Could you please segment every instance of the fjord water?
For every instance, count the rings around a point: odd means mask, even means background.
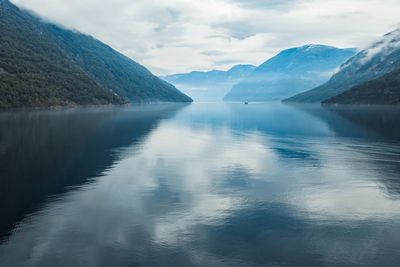
[[[346,107],[292,106],[277,103],[239,104],[194,104],[188,105],[169,104],[122,108],[92,108],[46,111],[13,111],[0,113],[0,266],[236,266],[398,266],[400,259],[400,109],[395,107]]]

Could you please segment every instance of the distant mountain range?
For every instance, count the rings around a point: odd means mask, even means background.
[[[232,89],[224,98],[225,101],[270,101],[281,100],[319,85],[327,81],[338,67],[349,58],[356,54],[356,49],[351,48],[347,49],[339,49],[334,47],[321,45],[308,45],[300,47],[292,48],[281,52],[276,56],[270,59],[255,69],[249,76],[238,83]]]
[[[144,67],[92,37],[68,30],[45,22],[25,11],[21,10],[7,0],[0,0],[0,108],[21,107],[35,107],[65,105],[103,104],[121,104],[129,102],[146,102],[167,101],[188,102],[192,100],[173,86],[153,75]]]
[[[356,48],[342,49],[321,45],[309,45],[284,50],[258,67],[251,65],[237,65],[226,71],[195,72],[171,75],[160,78],[156,77],[146,68],[92,37],[45,22],[26,11],[20,9],[7,0],[0,0],[0,108],[25,107],[46,107],[50,106],[100,104],[121,104],[141,102],[192,102],[191,98],[178,90],[176,86],[200,101],[224,100],[229,101],[270,101],[283,100],[289,102],[309,102],[329,104],[391,104],[399,102],[400,42],[400,29],[389,33],[366,49],[357,54]]]
[[[222,100],[224,96],[228,93],[232,86],[248,76],[256,67],[252,65],[237,65],[226,71],[214,70],[206,72],[194,71],[189,73],[169,75],[161,78],[173,84],[189,95],[197,101],[205,101]]]
[[[321,102],[326,100],[326,103],[331,103],[336,101],[350,103],[366,102],[375,103],[374,99],[366,99],[367,96],[374,97],[379,92],[384,93],[383,88],[377,88],[378,91],[373,93],[373,86],[388,86],[393,89],[391,82],[395,81],[397,77],[395,73],[371,83],[364,84],[364,83],[378,78],[393,71],[400,69],[400,29],[387,34],[380,40],[347,61],[335,75],[326,83],[309,91],[297,95],[286,100],[288,102]],[[351,88],[351,91],[331,100],[327,100],[331,98],[339,95],[345,92]],[[377,102],[381,103],[382,99],[390,100],[384,96],[377,98]],[[363,100],[357,100],[356,96],[361,97],[362,94]],[[361,94],[363,89],[368,90]],[[345,97],[351,97],[346,100]]]

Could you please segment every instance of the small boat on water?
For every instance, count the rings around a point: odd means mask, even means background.
[[[246,105],[250,104],[248,102],[244,102],[245,106]]]

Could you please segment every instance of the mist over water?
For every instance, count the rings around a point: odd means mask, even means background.
[[[261,265],[296,266],[397,266],[400,259],[400,110],[394,107],[324,107],[312,105],[291,106],[278,103],[261,103],[246,105],[235,103],[205,104],[195,103],[190,105],[156,105],[126,108],[93,108],[53,111],[21,111],[0,113],[0,207],[2,212],[0,227],[0,266],[203,266],[257,266]]]

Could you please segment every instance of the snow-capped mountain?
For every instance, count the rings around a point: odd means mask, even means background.
[[[356,49],[339,49],[334,47],[322,45],[305,45],[305,46],[288,49],[281,52],[261,65],[245,79],[233,87],[231,91],[225,96],[224,100],[229,101],[265,101],[280,100],[301,92],[312,88],[326,82],[341,64],[356,53]]]

